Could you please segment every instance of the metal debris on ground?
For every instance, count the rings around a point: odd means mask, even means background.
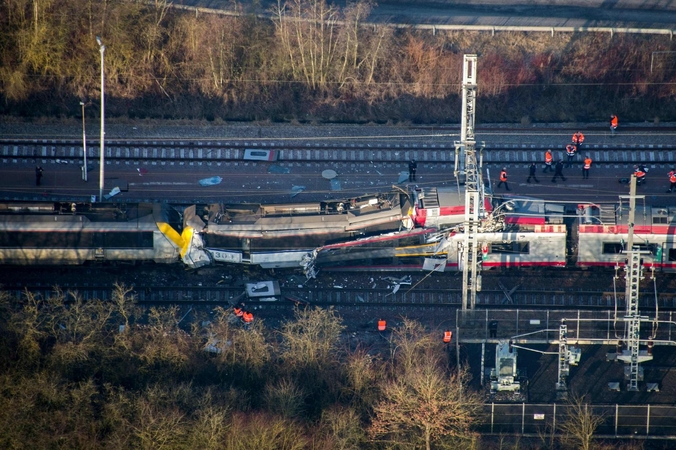
[[[104,195],[104,199],[108,199],[120,193],[121,191],[119,187],[114,187],[109,193]]]
[[[411,285],[412,283],[412,279],[410,275],[407,275],[400,278],[390,276],[384,277],[382,279],[391,283],[393,283],[403,285]]]

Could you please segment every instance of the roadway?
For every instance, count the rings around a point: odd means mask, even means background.
[[[553,0],[432,0],[417,2],[406,0],[380,0],[372,9],[367,21],[374,23],[385,23],[399,25],[462,25],[466,26],[571,27],[579,28],[588,27],[630,28],[655,29],[673,29],[676,22],[676,3],[657,0]],[[247,13],[256,13],[267,17],[277,5],[277,0],[244,0],[236,4]],[[183,0],[175,3],[180,7],[186,6],[223,11],[232,11],[232,2],[224,0]],[[339,0],[331,3],[344,7],[347,1]]]

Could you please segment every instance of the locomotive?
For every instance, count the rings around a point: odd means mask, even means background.
[[[464,194],[461,188],[415,188],[410,191],[397,188],[389,192],[316,202],[276,204],[224,204],[172,205],[163,203],[111,204],[24,202],[0,203],[0,264],[83,264],[89,262],[128,262],[183,263],[192,269],[218,263],[254,265],[264,268],[302,268],[310,277],[323,268],[335,266],[363,267],[369,270],[461,270],[464,210]],[[625,242],[628,230],[629,204],[557,203],[522,197],[493,197],[486,195],[477,239],[484,268],[555,267],[613,267],[624,262]],[[664,271],[676,271],[676,207],[658,207],[642,205],[635,208],[634,243],[641,251],[645,266]]]

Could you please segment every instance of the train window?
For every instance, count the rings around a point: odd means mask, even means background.
[[[529,242],[508,242],[506,243],[501,242],[497,243],[490,243],[490,253],[507,254],[526,254],[530,252],[529,247]]]
[[[0,247],[23,248],[153,248],[153,232],[110,232],[106,233],[96,232],[2,232],[0,236]]]
[[[669,249],[668,250],[668,260],[669,262],[673,262],[676,261],[676,248],[671,248]]]
[[[602,253],[605,254],[620,254],[623,252],[624,248],[623,244],[619,243],[603,243],[603,249]]]
[[[622,254],[625,250],[625,244],[617,242],[619,243],[603,243],[603,254]],[[656,253],[656,246],[653,244],[649,244],[647,245],[644,243],[639,244],[634,242],[633,247],[636,249],[654,254]]]
[[[667,224],[668,222],[668,218],[664,216],[660,217],[661,216],[653,216],[653,224]]]

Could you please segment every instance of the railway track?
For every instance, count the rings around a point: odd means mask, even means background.
[[[139,161],[158,164],[187,163],[218,163],[241,160],[248,156],[247,150],[255,152],[252,160],[289,162],[308,161],[320,162],[324,161],[391,162],[400,163],[412,157],[422,163],[450,163],[454,161],[455,151],[453,140],[449,137],[447,142],[428,144],[404,143],[322,143],[316,141],[302,145],[271,141],[155,140],[114,140],[106,142],[106,159],[109,164],[133,161]],[[35,160],[46,162],[62,162],[70,164],[82,164],[82,142],[78,140],[32,139],[0,139],[0,158],[10,162],[31,162]],[[628,164],[639,162],[661,164],[670,164],[676,162],[676,145],[620,144],[612,146],[595,144],[584,146],[581,151],[591,153],[595,163]],[[497,164],[524,163],[541,160],[543,152],[548,147],[563,152],[565,144],[559,146],[527,144],[498,145],[488,143],[483,154],[484,162]],[[88,146],[89,159],[95,164],[99,156],[98,141],[91,141]],[[556,142],[566,142],[560,138]]]
[[[346,307],[391,307],[395,308],[454,307],[460,306],[462,294],[460,289],[413,289],[409,291],[405,285],[395,294],[392,289],[379,288],[365,289],[330,287],[318,288],[283,288],[281,295],[276,301],[247,300],[243,287],[217,286],[147,286],[132,287],[138,302],[146,304],[179,304],[228,305],[241,302],[261,308],[271,309],[288,308],[295,304]],[[492,289],[481,291],[478,296],[478,308],[511,308],[516,307],[531,308],[566,309],[611,309],[615,307],[614,292],[586,290],[547,290],[529,289],[519,290],[508,298],[503,290]],[[112,291],[111,287],[87,285],[62,285],[62,293],[74,292],[85,300],[111,300]],[[27,291],[44,299],[57,295],[52,287],[33,285],[17,286],[7,285],[2,290],[20,299]],[[676,293],[658,295],[658,305],[661,310],[676,310]],[[640,296],[640,304],[643,308],[654,309],[654,294]],[[618,293],[619,303],[617,308],[624,309],[623,295]]]

